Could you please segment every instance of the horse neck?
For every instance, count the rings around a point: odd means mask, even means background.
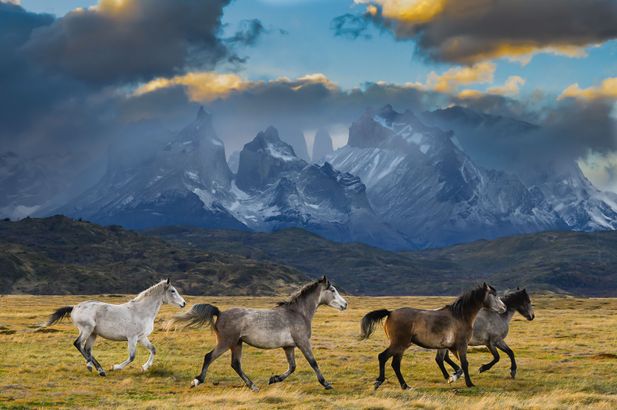
[[[511,321],[514,315],[517,311],[516,307],[506,304],[506,310],[505,312],[500,314],[501,317],[508,323]]]
[[[316,291],[314,291],[307,295],[301,299],[297,300],[296,303],[298,308],[297,310],[305,316],[310,321],[311,321],[319,305],[319,299],[320,291]],[[318,290],[321,288],[317,287]]]
[[[474,300],[462,306],[461,311],[461,315],[463,319],[471,325],[474,321],[476,317],[479,312],[483,307],[483,301],[476,301]]]
[[[146,316],[151,317],[153,321],[157,314],[160,309],[162,304],[163,294],[156,292],[155,293],[145,296],[138,300],[134,300],[133,303],[137,306],[141,308],[140,312],[145,314]]]

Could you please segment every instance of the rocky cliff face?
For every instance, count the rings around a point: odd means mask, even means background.
[[[357,175],[366,184],[368,198],[375,212],[389,224],[396,227],[419,247],[444,245],[473,240],[548,229],[563,226],[563,222],[548,205],[541,193],[532,193],[516,178],[502,172],[486,170],[478,166],[457,146],[452,134],[425,124],[410,112],[398,113],[388,105],[379,110],[367,112],[351,126],[348,146],[338,150],[327,158],[335,168]]]

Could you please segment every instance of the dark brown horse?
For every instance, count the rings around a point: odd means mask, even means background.
[[[494,311],[486,309],[482,309],[478,314],[474,323],[473,328],[472,336],[469,342],[469,346],[476,346],[485,345],[493,355],[493,360],[490,362],[481,366],[479,372],[481,373],[491,369],[500,359],[497,348],[505,352],[509,357],[511,361],[511,377],[515,379],[517,368],[514,353],[505,341],[509,330],[509,325],[516,311],[530,321],[535,318],[533,306],[526,289],[515,291],[507,292],[501,298],[506,306],[506,312],[499,314]],[[448,382],[454,382],[462,375],[462,371],[458,365],[449,358],[447,350],[439,350],[436,356],[436,361],[444,376]],[[444,366],[444,359],[455,371],[454,375],[450,376]]]
[[[468,343],[472,335],[473,324],[477,314],[483,307],[502,313],[507,309],[499,298],[494,287],[484,284],[462,295],[453,303],[437,310],[425,310],[410,308],[402,308],[392,311],[385,309],[370,312],[363,317],[361,324],[361,338],[366,339],[373,333],[375,324],[387,317],[384,327],[390,342],[388,348],[378,355],[379,365],[379,375],[375,382],[375,390],[385,381],[385,363],[393,356],[392,366],[400,384],[404,390],[409,388],[404,379],[400,369],[402,358],[405,351],[412,343],[427,349],[447,349],[460,359],[467,386],[473,387],[468,371],[467,350]]]

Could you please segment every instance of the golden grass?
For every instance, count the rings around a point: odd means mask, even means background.
[[[314,352],[325,376],[334,386],[334,390],[326,391],[318,384],[311,369],[297,351],[297,372],[281,384],[267,386],[269,376],[283,372],[287,366],[282,350],[264,351],[245,346],[243,365],[245,371],[262,390],[257,393],[250,392],[230,367],[230,354],[226,353],[211,366],[206,383],[195,389],[189,389],[190,382],[200,369],[204,354],[214,346],[214,335],[207,329],[164,332],[163,323],[178,309],[167,306],[163,307],[151,339],[159,351],[154,366],[145,374],[139,367],[147,359],[147,351],[140,347],[135,362],[121,372],[109,372],[106,378],[89,373],[82,358],[72,345],[77,330],[67,321],[44,332],[36,331],[35,326],[57,307],[85,300],[90,297],[4,296],[0,298],[0,407],[29,407],[180,408],[270,409],[303,408],[363,409],[442,408],[539,408],[617,408],[617,299],[581,299],[561,297],[535,297],[536,320],[528,322],[518,315],[514,319],[508,341],[518,357],[519,372],[516,380],[509,379],[509,361],[505,353],[492,371],[478,375],[477,368],[490,360],[490,354],[479,348],[471,350],[470,360],[475,388],[466,389],[462,380],[453,385],[446,384],[433,360],[434,352],[414,347],[409,349],[403,361],[403,372],[413,390],[401,391],[391,368],[387,366],[388,381],[375,393],[371,387],[377,373],[376,355],[386,346],[386,339],[380,328],[369,341],[358,342],[359,321],[363,314],[372,309],[411,306],[431,308],[442,306],[452,298],[425,297],[391,298],[349,297],[350,309],[344,312],[322,307],[315,316],[313,331]],[[188,303],[212,303],[222,308],[234,306],[270,307],[276,299],[235,297],[188,297]],[[99,339],[94,350],[96,356],[106,369],[126,358],[126,344]],[[128,298],[107,296],[96,299],[118,303]]]

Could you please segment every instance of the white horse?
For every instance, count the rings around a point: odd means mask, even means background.
[[[129,302],[117,305],[94,301],[86,301],[74,306],[67,306],[57,309],[48,319],[44,326],[49,326],[70,315],[72,321],[79,328],[79,335],[73,344],[85,358],[87,369],[91,371],[94,365],[101,377],[107,374],[92,354],[92,348],[97,336],[116,341],[128,341],[129,357],[124,362],[114,365],[112,370],[121,370],[135,359],[137,341],[149,350],[150,355],[147,361],[142,367],[145,372],[152,364],[157,350],[148,339],[154,328],[154,320],[163,303],[176,305],[182,308],[186,305],[185,301],[167,279],[145,290]]]

